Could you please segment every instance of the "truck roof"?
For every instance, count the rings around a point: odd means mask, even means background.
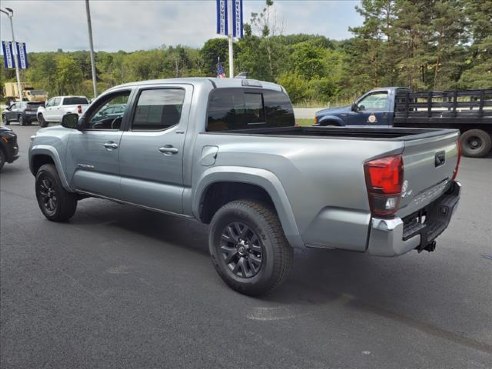
[[[215,88],[238,88],[247,86],[265,88],[279,91],[283,91],[283,87],[277,84],[269,82],[259,81],[251,79],[231,78],[194,77],[183,78],[161,79],[132,82],[113,87],[111,90],[123,87],[130,87],[146,85],[177,83],[186,83],[196,85],[211,84]]]

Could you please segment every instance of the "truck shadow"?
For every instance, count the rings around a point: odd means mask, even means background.
[[[354,310],[370,316],[387,319],[450,342],[488,353],[492,353],[492,344],[469,337],[454,329],[449,328],[449,324],[459,327],[465,318],[462,312],[468,310],[453,282],[454,270],[440,255],[411,253],[398,258],[379,258],[357,253],[332,250],[296,250],[294,267],[288,280],[270,295],[255,299],[230,292],[237,299],[248,299],[250,304],[259,305],[263,312],[274,311],[295,319],[296,311],[299,316],[326,314],[334,307]],[[72,222],[78,225],[113,227],[119,232],[128,232],[158,241],[150,247],[167,248],[171,247],[193,252],[203,256],[203,263],[210,264],[208,253],[208,227],[195,221],[170,215],[156,213],[128,206],[107,202],[108,206],[101,206],[100,200],[84,200],[89,202],[98,201],[95,205],[78,211]],[[218,288],[227,289],[218,278],[211,283],[218,283]],[[437,315],[445,314],[447,323],[441,323]]]

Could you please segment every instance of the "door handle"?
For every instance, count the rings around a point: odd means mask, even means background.
[[[117,144],[113,142],[106,142],[104,145],[104,147],[110,151],[118,148],[118,144]]]
[[[166,145],[164,146],[159,148],[158,150],[165,155],[169,156],[170,155],[176,154],[180,151],[178,149],[170,145]]]

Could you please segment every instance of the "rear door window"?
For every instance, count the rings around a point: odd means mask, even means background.
[[[179,123],[181,117],[181,113],[185,95],[184,89],[170,88],[161,89],[143,90],[139,96],[132,124],[132,130],[162,130],[167,129]]]

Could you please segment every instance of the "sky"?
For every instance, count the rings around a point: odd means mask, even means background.
[[[184,45],[194,47],[201,47],[208,39],[221,36],[216,35],[216,0],[90,0],[94,45],[96,51],[123,51],[146,50],[166,46]],[[89,44],[86,13],[84,0],[0,0],[0,8],[12,8],[14,12],[13,22],[16,41],[25,42],[28,52],[53,51],[60,49],[66,51],[89,50]],[[340,40],[352,37],[347,28],[362,25],[362,19],[355,10],[358,0],[274,0],[274,11],[272,16],[277,26],[277,32],[283,34],[294,34],[301,33],[322,35],[331,39]],[[251,12],[260,12],[265,4],[264,0],[244,0],[244,21],[249,22]],[[1,26],[1,40],[11,40],[10,24],[6,15],[2,13],[0,18]]]

